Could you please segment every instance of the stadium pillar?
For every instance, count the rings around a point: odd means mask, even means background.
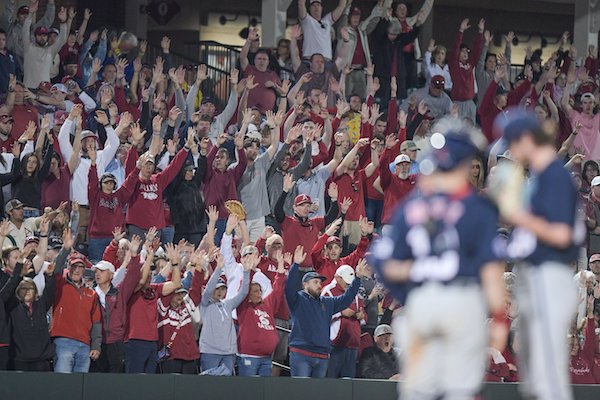
[[[148,19],[147,15],[144,11],[148,0],[127,0],[125,3],[125,25],[128,31],[132,32],[139,38],[147,38],[147,19]]]
[[[598,34],[600,27],[600,2],[596,0],[575,0],[574,33],[574,43],[578,50],[578,57],[587,57],[589,44],[590,45],[598,46]]]
[[[285,36],[287,13],[287,9],[293,0],[262,0],[261,17],[261,25],[262,29],[261,36],[261,45],[264,47],[275,47],[279,39]]]

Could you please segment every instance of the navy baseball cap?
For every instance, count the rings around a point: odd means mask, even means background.
[[[327,278],[315,272],[309,272],[305,274],[302,280],[303,283],[307,283],[309,281],[313,279],[320,279],[321,281],[325,281]]]
[[[507,115],[496,119],[496,123],[503,133],[503,137],[508,144],[518,139],[528,132],[536,132],[541,129],[541,125],[533,113],[520,110],[515,110],[512,112],[508,111]]]

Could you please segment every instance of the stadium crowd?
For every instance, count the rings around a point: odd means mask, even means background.
[[[600,383],[600,167],[600,127],[597,47],[576,50],[565,31],[558,51],[548,54],[528,48],[522,71],[510,82],[512,32],[506,32],[503,53],[491,54],[492,37],[484,20],[457,22],[451,49],[430,40],[422,57],[417,37],[434,4],[429,0],[411,16],[405,3],[380,0],[372,10],[361,10],[348,1],[297,0],[299,23],[275,50],[261,48],[259,31],[252,27],[229,79],[230,94],[223,104],[202,94],[212,84],[206,65],[173,65],[168,37],[162,38],[160,57],[148,59],[148,43],[130,33],[107,29],[85,32],[93,12],[86,9],[83,15],[47,0],[44,15],[38,15],[39,0],[18,8],[9,0],[0,23],[0,196],[6,217],[0,224],[2,269],[0,273],[0,370],[79,372],[175,373],[254,376],[280,375],[287,364],[293,376],[401,379],[391,323],[403,308],[385,292],[365,259],[370,244],[392,218],[394,207],[409,194],[420,176],[420,162],[430,149],[434,123],[447,116],[478,125],[491,150],[472,162],[472,190],[486,193],[486,183],[499,163],[512,161],[494,124],[511,106],[533,110],[541,122],[556,125],[556,146],[580,193],[581,209],[588,232],[579,265],[574,265],[574,281],[580,288],[579,308],[573,312],[571,375],[574,383]],[[512,294],[517,279],[508,261],[505,275],[508,294],[507,312],[514,325],[507,350],[489,349],[488,381],[518,382],[518,305]],[[466,45],[462,34],[473,31],[474,41]],[[498,235],[510,236],[510,226],[501,226]]]

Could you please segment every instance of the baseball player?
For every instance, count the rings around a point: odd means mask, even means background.
[[[492,314],[492,344],[500,349],[504,348],[508,327],[504,306],[503,267],[495,251],[497,212],[493,205],[474,192],[469,184],[471,159],[479,151],[470,138],[468,128],[461,123],[442,120],[435,131],[446,133],[431,140],[435,150],[420,163],[423,174],[418,183],[418,192],[410,196],[397,210],[391,222],[391,231],[374,245],[372,262],[378,272],[378,276],[400,302],[405,305],[401,330],[396,324],[395,336],[402,342],[402,374],[405,381],[401,389],[401,399],[471,399],[479,393],[486,365],[488,339],[486,335],[486,311]]]
[[[578,259],[578,244],[585,238],[585,227],[577,218],[577,193],[568,171],[563,167],[563,163],[556,157],[554,131],[547,132],[548,126],[541,126],[534,115],[515,111],[504,124],[504,135],[512,155],[520,164],[530,166],[530,202],[528,210],[521,206],[504,216],[515,228],[507,250],[510,257],[524,260],[518,271],[517,299],[519,304],[521,337],[520,371],[525,383],[521,388],[524,395],[542,399],[568,400],[573,398],[569,383],[569,358],[567,337],[568,329],[576,310],[576,293],[569,264]]]

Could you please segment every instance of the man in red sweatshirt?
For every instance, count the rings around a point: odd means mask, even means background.
[[[243,146],[243,136],[238,134],[234,141],[238,158],[236,168],[229,169],[228,167],[232,161],[229,157],[229,153],[226,148],[220,147],[226,141],[222,134],[217,140],[217,145],[213,146],[207,157],[207,169],[204,178],[204,185],[205,207],[216,206],[219,213],[219,218],[216,224],[215,245],[219,245],[223,234],[229,213],[225,207],[225,202],[229,200],[238,200],[237,185],[245,170],[247,165],[247,160]]]
[[[481,19],[478,24],[478,29],[472,49],[467,45],[462,43],[464,31],[470,28],[468,17],[462,21],[456,35],[452,53],[448,61],[448,65],[453,84],[451,95],[453,102],[458,105],[460,118],[468,118],[474,123],[476,119],[476,107],[473,100],[475,96],[474,69],[479,59],[482,49],[482,36],[485,29],[485,20]]]
[[[125,355],[124,342],[127,305],[140,279],[140,260],[137,254],[141,243],[139,237],[134,237],[129,247],[131,257],[128,265],[124,267],[126,271],[123,281],[115,287],[112,282],[116,267],[108,261],[99,261],[92,269],[95,273],[95,281],[97,285],[95,291],[98,297],[102,319],[102,344],[100,357],[95,366],[98,372],[124,373],[124,361]]]
[[[410,175],[411,160],[407,155],[401,154],[395,157],[394,162],[394,174],[392,174],[389,168],[393,153],[388,147],[382,155],[379,163],[380,181],[380,185],[384,192],[384,204],[382,218],[382,225],[388,224],[393,215],[394,209],[408,194],[415,187],[416,179],[416,175]]]
[[[66,277],[63,273],[66,257],[70,253],[73,243],[73,239],[69,233],[63,239],[63,249],[57,258],[63,262],[57,263],[55,275],[56,281],[56,289],[51,326],[51,336],[54,340],[56,351],[54,367],[54,372],[88,372],[90,365],[90,360],[97,360],[100,355],[102,336],[101,314],[97,296],[93,289],[87,288],[83,282],[84,270],[92,265],[84,255],[74,252],[68,256],[68,272]]]
[[[279,336],[277,332],[274,317],[283,301],[283,292],[287,278],[287,270],[283,255],[280,248],[277,252],[277,269],[272,292],[263,300],[261,285],[255,282],[249,282],[250,287],[247,298],[237,307],[237,312],[239,328],[238,337],[238,372],[240,376],[272,376],[272,356],[279,342]]]
[[[341,218],[333,222],[322,236],[321,235],[311,250],[311,256],[313,260],[313,266],[318,273],[326,278],[326,282],[331,282],[334,278],[337,269],[342,265],[349,265],[354,269],[359,261],[365,254],[370,242],[370,237],[373,233],[374,225],[369,223],[366,218],[360,216],[359,222],[361,234],[361,239],[356,248],[352,253],[344,257],[340,258],[342,251],[342,243],[340,238],[334,235],[343,221]],[[325,247],[325,252],[322,251]]]
[[[160,173],[154,173],[155,167],[155,159],[152,155],[147,155],[139,160],[140,178],[138,183],[130,200],[126,216],[126,223],[129,236],[137,235],[143,237],[150,228],[154,226],[160,230],[166,226],[165,215],[163,207],[163,193],[165,189],[169,184],[179,173],[187,158],[191,148],[194,144],[194,130],[188,130],[188,135],[185,145],[177,154],[168,166]],[[131,146],[128,157],[137,157],[137,150],[135,146]]]
[[[569,368],[572,384],[595,384],[597,383],[594,377],[593,372],[596,343],[596,336],[595,332],[596,324],[593,313],[594,303],[594,296],[589,294],[587,302],[587,318],[585,330],[585,335],[583,348],[581,348],[577,335],[572,335],[570,339],[571,353]]]
[[[525,74],[526,78],[523,83],[510,92],[498,84],[507,76],[507,64],[496,66],[494,74],[494,78],[488,87],[478,109],[480,117],[482,130],[486,137],[489,143],[494,142],[493,129],[494,121],[499,114],[503,113],[505,108],[511,106],[515,106],[519,104],[521,100],[531,88],[531,79],[533,79],[533,75],[531,67],[525,67]]]
[[[360,346],[361,324],[366,323],[366,315],[364,311],[364,301],[359,293],[357,294],[350,306],[339,313],[333,315],[330,330],[330,338],[332,342],[332,349],[330,355],[327,377],[332,378],[338,378],[342,377],[353,378],[356,376],[356,366],[358,355],[358,350]],[[354,268],[348,265],[343,265],[336,269],[334,279],[330,284],[323,288],[322,295],[333,297],[342,295],[354,280],[355,276]]]

